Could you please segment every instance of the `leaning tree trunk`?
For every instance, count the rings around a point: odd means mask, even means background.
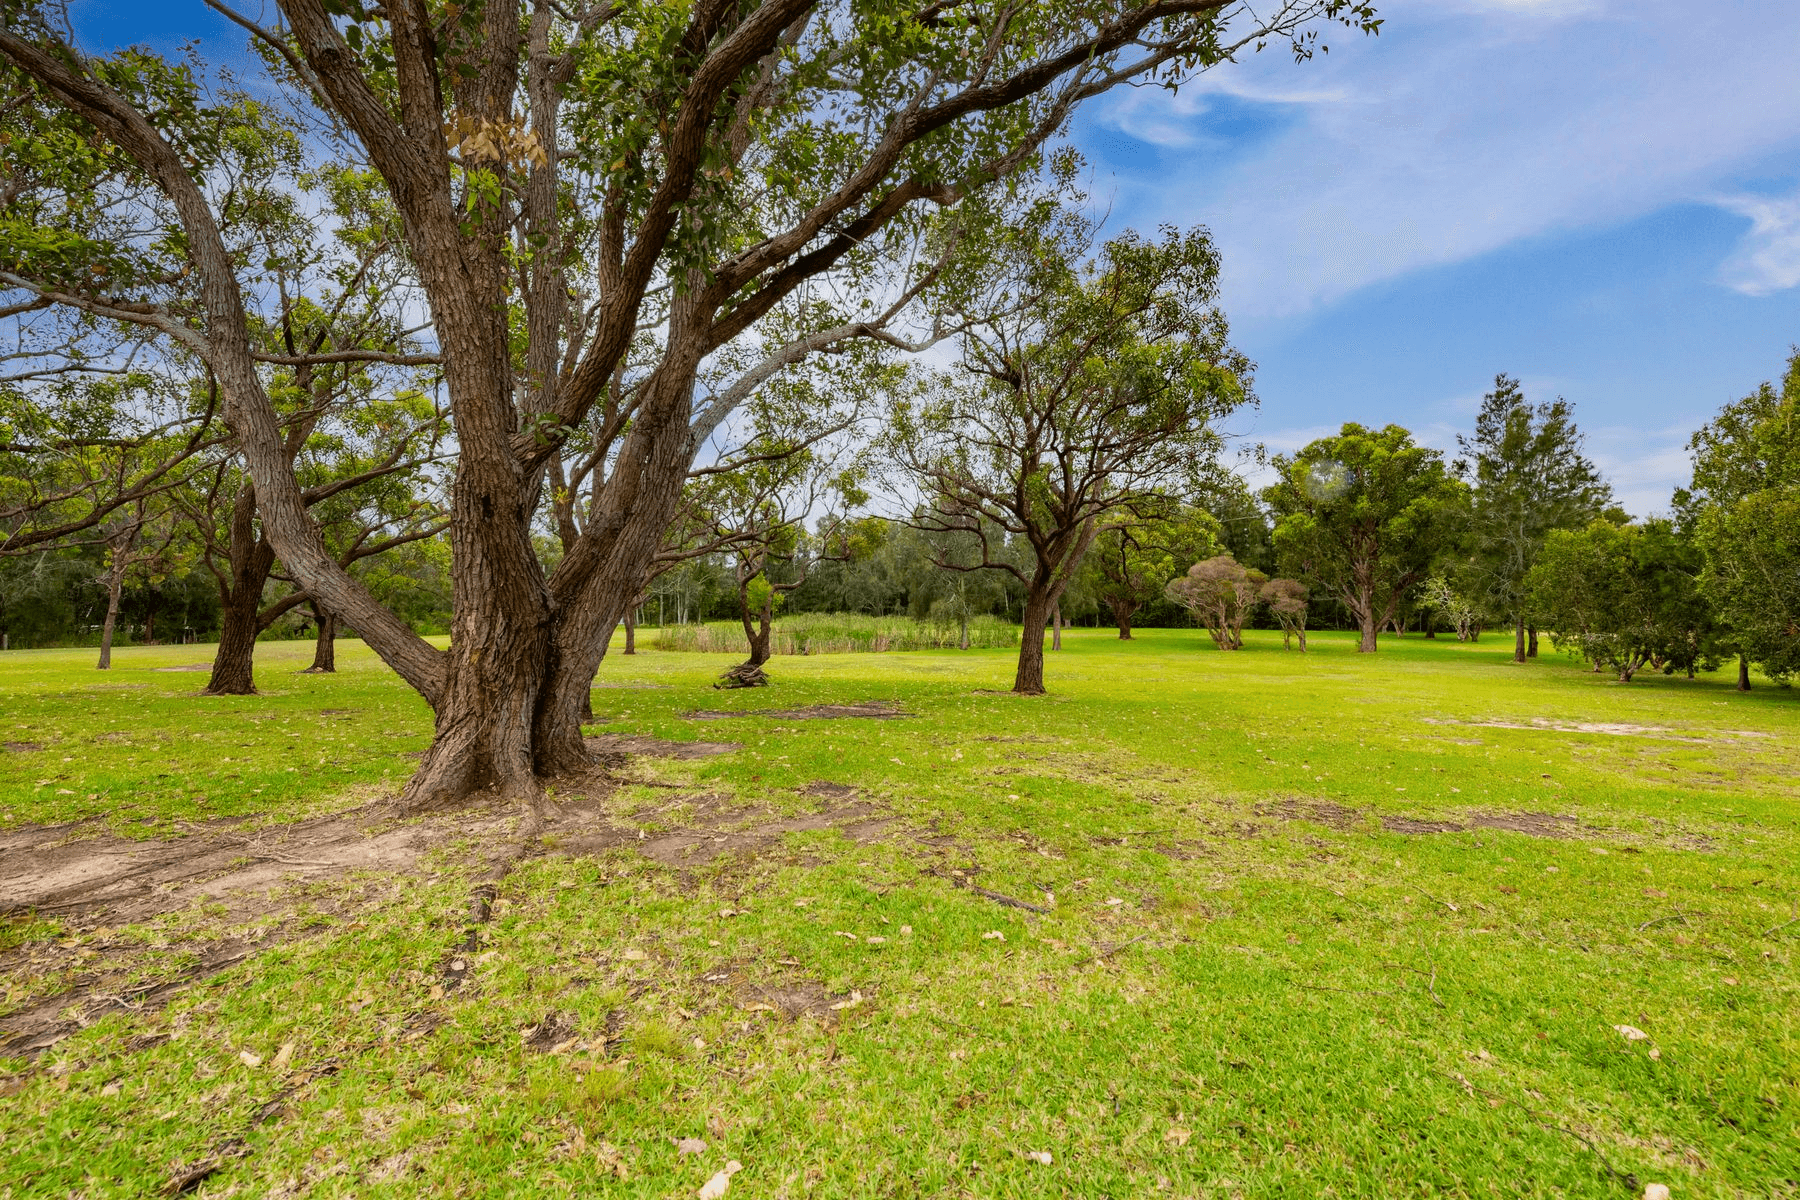
[[[113,560],[108,573],[108,604],[104,620],[97,670],[110,670],[112,647],[121,599],[123,580],[129,563],[122,548],[115,546]]]
[[[1751,690],[1749,663],[1746,655],[1740,654],[1738,660],[1738,669],[1736,691],[1747,692]]]
[[[1052,606],[1051,600],[1044,590],[1034,589],[1028,592],[1022,611],[1022,637],[1013,693],[1023,695],[1041,695],[1045,693],[1044,678],[1044,638]]]
[[[335,643],[339,621],[335,614],[315,603],[311,605],[317,627],[314,662],[304,673],[335,673]]]

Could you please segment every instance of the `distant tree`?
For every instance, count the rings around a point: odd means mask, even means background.
[[[1299,650],[1304,653],[1307,647],[1306,627],[1309,593],[1305,585],[1294,579],[1269,579],[1261,586],[1259,597],[1268,607],[1283,631],[1285,649],[1297,640]]]
[[[1138,610],[1161,595],[1169,578],[1180,570],[1182,562],[1194,562],[1221,552],[1218,521],[1209,513],[1192,507],[1171,505],[1168,512],[1137,521],[1118,521],[1105,524],[1088,553],[1085,572],[1095,597],[1109,609],[1121,640],[1132,639],[1131,620]]]
[[[1683,668],[1691,678],[1697,668],[1717,665],[1710,611],[1697,586],[1698,549],[1666,519],[1621,526],[1601,518],[1580,531],[1552,530],[1527,580],[1527,600],[1544,618],[1558,647],[1611,671],[1624,683],[1646,666],[1671,671]]]
[[[1684,527],[1692,530],[1705,562],[1700,581],[1739,655],[1739,689],[1749,690],[1749,663],[1755,662],[1772,678],[1783,681],[1800,672],[1800,352],[1791,355],[1779,391],[1767,382],[1751,395],[1730,404],[1692,437],[1693,474],[1690,486],[1675,493],[1675,508]]]
[[[1444,547],[1467,495],[1467,488],[1447,472],[1440,452],[1415,444],[1409,431],[1393,424],[1376,431],[1348,422],[1337,435],[1318,439],[1291,456],[1277,456],[1271,461],[1279,478],[1262,495],[1276,514],[1274,541],[1281,570],[1340,600],[1358,621],[1361,653],[1376,652],[1378,631],[1395,617],[1409,589],[1426,575]]]
[[[1184,489],[1218,450],[1212,420],[1249,399],[1250,363],[1228,343],[1226,320],[1217,305],[1219,259],[1205,231],[1165,229],[1156,242],[1129,232],[1106,243],[1085,263],[1096,227],[1070,212],[1047,211],[1035,226],[1011,230],[993,252],[998,276],[967,307],[959,371],[934,378],[925,395],[896,406],[892,451],[927,501],[911,523],[925,531],[973,534],[984,547],[978,568],[1010,572],[1023,585],[1022,638],[1014,692],[1043,694],[1043,637],[1052,613],[1104,523],[1123,514],[1134,519],[1161,507],[1164,494]],[[1011,563],[991,538],[995,527],[1031,552],[1028,567]]]
[[[1194,564],[1184,575],[1168,582],[1166,591],[1170,598],[1188,608],[1207,630],[1220,650],[1238,650],[1243,646],[1242,627],[1260,596],[1262,586],[1269,580],[1262,572],[1245,568],[1228,555],[1218,555]]]
[[[1573,422],[1571,406],[1563,399],[1532,405],[1525,398],[1517,381],[1503,374],[1496,376],[1494,390],[1484,397],[1473,436],[1458,436],[1459,447],[1469,459],[1456,465],[1473,480],[1469,534],[1469,577],[1479,587],[1479,601],[1497,616],[1504,616],[1515,630],[1515,662],[1525,662],[1529,654],[1525,580],[1551,529],[1581,529],[1605,510],[1611,502],[1611,490],[1582,450],[1584,440]]]
[[[1420,586],[1420,605],[1449,622],[1456,633],[1458,641],[1476,641],[1479,637],[1479,610],[1468,597],[1454,588],[1448,576],[1441,572],[1425,579]]]

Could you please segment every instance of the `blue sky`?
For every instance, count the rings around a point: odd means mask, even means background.
[[[1129,88],[1084,110],[1071,133],[1094,167],[1093,188],[1118,225],[1208,224],[1225,258],[1225,302],[1240,344],[1257,362],[1261,409],[1233,423],[1250,440],[1290,449],[1346,420],[1404,423],[1430,444],[1451,448],[1497,371],[1520,377],[1533,397],[1569,399],[1626,506],[1639,515],[1661,509],[1686,474],[1685,437],[1721,405],[1777,374],[1800,328],[1800,7],[1794,0],[1735,0],[1706,6],[1667,0],[1386,0],[1378,39],[1338,31],[1327,54],[1301,65],[1276,48],[1219,68],[1179,94]],[[181,35],[198,36],[212,61],[243,61],[243,34],[200,4],[76,0],[75,26],[91,44],[141,40],[172,50]]]
[[[1685,437],[1721,405],[1777,374],[1800,327],[1800,4],[1761,0],[1702,6],[1660,0],[1392,0],[1380,38],[1336,35],[1329,55],[1300,66],[1273,51],[1222,67],[1176,97],[1145,90],[1110,96],[1080,116],[1072,136],[1094,164],[1094,189],[1119,224],[1206,223],[1223,252],[1225,303],[1240,344],[1258,363],[1259,412],[1236,423],[1252,439],[1289,449],[1348,420],[1404,423],[1430,444],[1451,448],[1498,371],[1521,377],[1533,397],[1566,396],[1626,505],[1638,515],[1666,508],[1670,489],[1686,479]]]

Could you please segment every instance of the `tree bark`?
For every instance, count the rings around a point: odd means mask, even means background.
[[[1044,677],[1044,638],[1052,605],[1047,588],[1031,588],[1022,608],[1022,637],[1013,693],[1023,695],[1041,695],[1045,694]]]
[[[635,655],[636,613],[634,609],[628,609],[624,619],[625,644],[621,654],[628,655]]]
[[[313,664],[302,673],[335,673],[335,642],[338,624],[335,614],[317,604],[311,604],[317,627],[317,634]]]
[[[1534,658],[1538,656],[1539,649],[1538,642],[1538,632],[1536,627],[1527,625],[1527,658]]]
[[[1060,613],[1060,602],[1052,603],[1051,610],[1052,649],[1059,652],[1062,648],[1062,621]]]
[[[1136,605],[1128,601],[1116,600],[1108,601],[1113,612],[1115,623],[1118,627],[1120,640],[1132,640],[1131,618],[1135,612]]]
[[[247,487],[234,502],[229,549],[229,577],[220,581],[221,636],[205,695],[254,695],[253,661],[257,636],[260,631],[259,614],[263,591],[276,559],[272,545],[257,532],[255,492]]]
[[[1515,644],[1513,662],[1521,664],[1525,663],[1527,658],[1527,644],[1525,623],[1522,616],[1515,619]]]
[[[1750,674],[1747,656],[1740,654],[1738,660],[1738,670],[1736,690],[1742,692],[1747,692],[1751,690]]]
[[[130,539],[114,543],[108,574],[108,604],[104,620],[97,670],[110,670],[112,647],[121,598],[123,581],[130,564],[129,553]]]

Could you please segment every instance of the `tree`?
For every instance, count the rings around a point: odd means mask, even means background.
[[[1409,589],[1428,572],[1452,527],[1467,489],[1447,473],[1440,452],[1415,444],[1409,431],[1393,424],[1376,431],[1347,422],[1338,435],[1315,440],[1292,456],[1277,456],[1271,461],[1279,479],[1262,494],[1276,514],[1274,540],[1282,570],[1341,600],[1359,623],[1361,652],[1376,652],[1378,630],[1393,620]]]
[[[1029,171],[1080,103],[1124,82],[1171,86],[1272,37],[1309,56],[1321,18],[1375,31],[1374,11],[1356,0],[1285,0],[1264,18],[1221,0],[932,7],[801,0],[611,5],[588,3],[364,4],[357,0],[279,0],[280,29],[218,6],[255,38],[280,93],[210,97],[187,68],[135,51],[103,60],[66,43],[59,11],[31,0],[8,0],[0,43],[15,162],[64,142],[79,154],[26,176],[8,202],[24,215],[0,246],[0,281],[28,296],[150,326],[207,361],[217,379],[272,545],[300,586],[347,622],[434,707],[437,733],[402,801],[411,810],[454,799],[489,781],[505,795],[536,802],[537,775],[586,766],[578,719],[612,628],[636,597],[674,512],[696,448],[761,380],[801,358],[852,338],[883,337],[933,279],[940,256],[909,257],[933,219],[992,182]],[[305,152],[371,168],[398,222],[443,368],[459,459],[450,531],[457,614],[448,652],[430,647],[322,547],[293,476],[250,327],[260,320],[262,260],[237,254],[230,136],[246,112],[278,103],[314,133]],[[617,400],[598,520],[548,574],[533,553],[536,495],[551,456],[608,396]],[[731,345],[761,347],[755,366],[720,391],[696,387],[702,365]],[[795,315],[804,334],[760,340],[761,322],[776,309]],[[132,238],[144,226],[170,236]]]
[[[1237,650],[1243,648],[1242,628],[1268,579],[1262,572],[1245,568],[1228,555],[1219,555],[1191,565],[1186,574],[1168,582],[1166,590],[1170,598],[1188,608],[1208,631],[1219,650]]]
[[[1582,452],[1583,440],[1572,419],[1572,407],[1562,399],[1533,406],[1527,402],[1516,379],[1498,374],[1493,391],[1485,395],[1472,437],[1459,435],[1459,448],[1473,461],[1456,465],[1474,480],[1470,526],[1470,573],[1479,583],[1482,602],[1497,615],[1505,615],[1515,629],[1514,661],[1524,663],[1528,656],[1525,580],[1550,530],[1582,528],[1602,513],[1611,503],[1611,490]]]
[[[1683,526],[1692,531],[1706,562],[1699,581],[1739,653],[1739,689],[1749,690],[1749,663],[1755,662],[1772,678],[1785,681],[1800,670],[1800,458],[1800,352],[1789,358],[1779,391],[1766,381],[1756,392],[1727,406],[1689,441],[1694,464],[1691,486],[1676,493],[1675,508]]]
[[[1284,637],[1284,648],[1289,648],[1296,639],[1300,650],[1303,654],[1306,650],[1306,626],[1309,593],[1306,587],[1297,580],[1269,579],[1261,586],[1259,597],[1269,608],[1281,627]]]
[[[1132,639],[1131,619],[1140,608],[1160,595],[1171,576],[1181,570],[1180,564],[1212,556],[1221,550],[1218,522],[1207,512],[1188,506],[1171,505],[1166,513],[1152,514],[1140,521],[1109,520],[1097,535],[1086,560],[1094,594],[1109,609],[1122,641]]]
[[[1579,531],[1556,530],[1549,533],[1539,559],[1527,579],[1527,600],[1545,619],[1559,648],[1613,671],[1620,682],[1629,682],[1646,664],[1668,670],[1685,669],[1691,679],[1696,668],[1717,666],[1708,609],[1695,583],[1699,565],[1697,549],[1666,519],[1621,526],[1601,518]]]
[[[911,523],[924,530],[973,536],[983,548],[977,569],[1008,571],[1025,588],[1020,656],[1013,691],[1028,695],[1043,694],[1043,636],[1051,614],[1106,520],[1140,521],[1166,507],[1166,495],[1190,485],[1218,450],[1211,422],[1249,399],[1250,362],[1229,345],[1226,322],[1216,305],[1218,258],[1205,231],[1165,229],[1157,242],[1129,232],[1102,245],[1092,261],[1081,261],[1096,232],[1088,220],[1066,211],[1007,234],[996,255],[1004,270],[966,318],[959,372],[932,377],[923,395],[897,401],[890,441],[895,459],[927,499]],[[1028,563],[1011,562],[989,533],[996,527],[1030,553]]]

